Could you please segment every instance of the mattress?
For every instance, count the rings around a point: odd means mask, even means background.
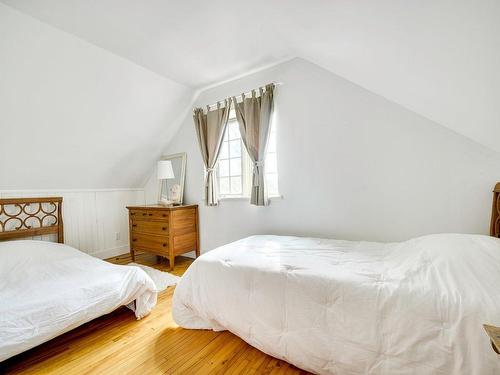
[[[95,258],[66,245],[40,241],[9,241],[0,243],[0,361],[38,345],[95,318],[108,313],[121,306],[129,304],[134,309],[137,319],[146,316],[156,304],[157,292],[154,284],[150,277],[138,267],[114,265]]]
[[[311,372],[324,374],[500,374],[500,359],[493,351],[482,327],[483,322],[500,326],[500,239],[477,235],[441,234],[422,237],[398,243],[351,242],[327,239],[275,236],[252,236],[205,253],[191,265],[176,288],[173,303],[173,317],[181,327],[195,329],[229,330],[260,350]]]

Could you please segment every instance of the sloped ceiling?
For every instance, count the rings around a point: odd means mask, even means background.
[[[144,183],[165,145],[176,131],[179,115],[182,120],[190,108],[193,92],[191,88],[166,78],[70,34],[63,32],[0,3],[0,189],[80,189],[141,187]]]
[[[1,0],[9,5],[133,61],[151,70],[181,83],[198,88],[224,80],[257,67],[295,56],[309,60],[370,90],[500,152],[500,2],[496,0],[428,0],[417,1],[385,0],[331,0],[293,0],[213,1],[117,0]]]

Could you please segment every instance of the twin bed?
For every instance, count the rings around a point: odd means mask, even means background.
[[[51,339],[93,319],[108,313],[123,305],[127,305],[133,310],[138,319],[147,315],[156,304],[157,292],[154,283],[144,271],[137,267],[114,265],[88,255],[69,246],[63,244],[62,198],[38,198],[36,199],[0,199],[0,240],[10,240],[0,244],[0,362],[6,359]],[[58,243],[28,240],[9,241],[15,239],[46,235],[56,235]]]
[[[500,360],[491,348],[482,327],[483,322],[500,326],[500,242],[497,238],[477,235],[441,234],[422,237],[399,243],[378,243],[277,236],[253,236],[221,247],[198,257],[184,275],[174,293],[173,308],[174,319],[182,327],[193,329],[229,330],[260,350],[309,371],[322,374],[500,374]],[[149,277],[138,268],[112,265],[90,257],[64,245],[27,241],[9,242],[0,243],[0,339],[0,361],[125,304],[134,302],[137,318],[146,315],[155,303],[157,294]]]
[[[176,287],[173,304],[174,319],[182,327],[196,329],[229,330],[253,346],[272,356],[285,360],[303,369],[320,374],[500,374],[500,360],[491,348],[482,326],[483,322],[500,326],[500,239],[477,235],[441,234],[422,237],[399,243],[354,242],[311,238],[271,236],[254,236],[220,247],[197,258]]]

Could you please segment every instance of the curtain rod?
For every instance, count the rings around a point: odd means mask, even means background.
[[[276,86],[284,85],[284,83],[282,82],[271,82],[271,83],[258,87],[258,88],[246,91],[241,94],[233,96],[228,97],[230,98],[234,97],[237,99],[243,98],[242,97],[243,95],[247,96],[252,94],[252,91],[257,90],[259,90],[261,88],[266,88],[264,87],[270,84],[274,84]],[[199,108],[208,108],[215,107],[219,104],[218,103],[224,104],[224,101],[228,99],[227,97],[226,99],[220,100],[219,101]]]

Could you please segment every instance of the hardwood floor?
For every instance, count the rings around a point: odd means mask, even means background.
[[[110,375],[139,374],[143,375],[158,374],[308,374],[285,362],[269,356],[252,347],[231,333],[200,330],[186,330],[177,326],[172,319],[171,308],[174,287],[160,293],[157,306],[147,318],[137,321],[131,311],[123,307],[112,313],[94,320],[50,341],[1,363],[0,374],[103,374]],[[140,254],[135,258],[138,263],[150,265],[163,270],[167,270],[167,263],[158,264],[155,256]],[[181,275],[193,261],[188,258],[177,257],[174,274]],[[126,264],[131,261],[128,254],[108,260],[118,264]]]

